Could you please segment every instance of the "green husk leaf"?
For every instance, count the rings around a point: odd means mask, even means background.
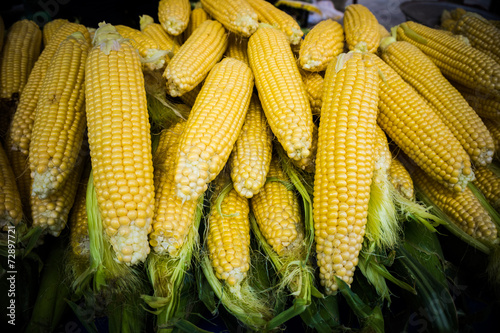
[[[339,328],[340,324],[339,312],[337,300],[337,295],[330,295],[321,299],[313,299],[311,304],[300,315],[302,319],[309,327],[314,329],[320,333],[329,333]]]
[[[182,319],[175,322],[175,327],[186,333],[211,333],[211,331],[204,330],[198,327],[189,321],[187,320]]]
[[[425,45],[428,43],[427,39],[422,36],[418,34],[413,30],[405,23],[401,23],[399,26],[402,28],[406,36],[418,43]]]
[[[492,207],[492,206],[484,196],[480,190],[471,182],[469,182],[467,186],[478,199],[480,203],[488,213],[496,225],[497,229],[500,229],[500,215],[497,210]]]

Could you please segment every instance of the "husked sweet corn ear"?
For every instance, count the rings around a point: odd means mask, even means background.
[[[206,11],[203,8],[199,7],[198,8],[194,8],[191,12],[189,21],[187,26],[183,33],[183,40],[186,41],[193,32],[199,25],[205,21],[210,19],[210,17]]]
[[[299,54],[299,63],[302,69],[310,71],[324,71],[330,61],[334,60],[339,54],[343,52],[344,44],[344,32],[342,27],[338,22],[328,19],[320,22],[313,27],[305,37],[300,47]]]
[[[434,179],[449,188],[459,192],[464,190],[467,185],[474,177],[469,156],[450,130],[417,92],[411,87],[388,65],[375,55],[371,55],[382,74],[380,81],[380,92],[378,124],[391,139],[414,161],[427,173]]]
[[[291,159],[299,159],[308,157],[311,153],[312,135],[313,129],[312,114],[306,91],[289,44],[283,32],[273,27],[261,26],[249,40],[248,51],[250,66],[255,76],[255,82],[263,108],[270,126],[273,132]]]
[[[282,169],[278,158],[274,157],[271,161],[269,171],[267,175],[268,179],[261,191],[251,199],[251,207],[260,230],[268,243],[278,255],[282,256],[288,253],[293,253],[295,248],[301,246],[304,239],[304,228],[298,200],[294,192],[288,177]]]
[[[298,45],[301,41],[303,33],[299,25],[294,18],[274,5],[267,1],[263,0],[246,0],[258,14],[259,21],[265,23],[269,24],[278,28],[283,31],[292,45]]]
[[[302,80],[303,80],[307,94],[310,103],[312,114],[315,115],[320,115],[321,113],[322,100],[323,88],[323,83],[324,79],[319,73],[315,72],[311,72],[301,71]]]
[[[183,102],[185,104],[191,107],[193,106],[200,91],[201,91],[201,87],[203,86],[203,82],[202,82],[196,86],[196,87],[180,96],[180,98]]]
[[[52,37],[54,36],[61,26],[69,22],[67,19],[55,19],[51,21],[50,21],[43,26],[43,45],[46,46],[48,45]]]
[[[2,146],[0,144],[0,231],[5,231],[8,226],[15,226],[21,221],[23,212],[22,211],[21,200],[12,169],[6,154]]]
[[[250,237],[249,206],[248,199],[241,196],[233,189],[224,192],[225,185],[230,184],[229,177],[222,175],[214,180],[215,190],[211,202],[210,213],[208,219],[208,226],[207,245],[210,261],[217,277],[226,282],[231,286],[237,285],[243,281],[247,275],[250,265]],[[223,195],[221,202],[219,195]]]
[[[388,38],[381,43],[382,59],[388,64],[423,97],[459,141],[470,157],[471,161],[478,165],[484,166],[492,162],[494,151],[494,142],[489,132],[477,114],[462,96],[441,73],[438,67],[421,51],[415,46],[407,42],[397,41],[393,38]],[[385,41],[389,42],[382,46]]]
[[[475,170],[476,179],[475,179],[474,183],[477,187],[482,193],[490,204],[497,210],[500,208],[500,177],[493,170],[490,166],[477,167]]]
[[[370,196],[370,189],[374,168],[374,145],[379,91],[378,74],[376,66],[372,59],[358,52],[339,55],[337,62],[331,62],[327,68],[324,85],[322,113],[320,122],[314,188],[313,211],[317,260],[320,271],[320,281],[328,295],[338,290],[335,275],[351,285],[364,237]]]
[[[374,15],[368,8],[360,4],[352,4],[346,7],[344,17],[344,26],[346,42],[349,50],[353,50],[359,42],[366,42],[367,46],[368,52],[375,53],[378,47],[380,39],[380,33],[379,24],[376,17]]]
[[[170,34],[176,36],[181,34],[186,28],[188,24],[191,12],[191,5],[189,0],[160,0],[158,10],[158,14],[159,20],[164,29]]]
[[[179,143],[182,132],[185,127],[185,122],[182,121],[161,132],[158,147],[153,157],[155,189],[155,214],[153,220],[153,229],[149,236],[150,244],[156,253],[163,254],[167,253],[175,257],[182,247],[193,223],[196,209],[198,204],[197,200],[184,201],[176,195],[175,170],[175,157],[179,148]]]
[[[177,52],[180,47],[178,41],[164,30],[160,24],[154,22],[153,17],[146,15],[142,15],[140,18],[140,27],[141,31],[152,39],[157,43],[160,50],[168,51],[166,59],[167,63],[173,55]]]
[[[191,111],[179,143],[180,147],[176,159],[176,170],[175,181],[177,185],[177,195],[184,200],[197,200],[200,195],[206,191],[208,183],[212,181],[220,172],[226,163],[242,128],[249,105],[253,87],[253,76],[250,68],[241,61],[231,58],[225,58],[210,71]]]
[[[5,40],[5,44],[2,50],[0,60],[0,99],[5,99],[10,100],[14,99],[18,100],[21,93],[28,79],[30,73],[40,53],[41,40],[42,34],[35,22],[28,20],[21,20],[14,23],[7,32]]]
[[[117,260],[132,265],[144,261],[150,250],[148,239],[154,212],[154,190],[150,132],[144,79],[138,54],[134,47],[119,34],[113,26],[101,23],[95,34],[94,45],[87,57],[85,87],[88,134],[95,190],[104,229],[115,252]]]
[[[269,165],[271,161],[272,149],[272,134],[257,96],[253,95],[251,99],[244,123],[238,138],[235,144],[229,160],[233,185],[238,194],[246,198],[250,198],[260,191],[266,181],[266,176],[269,170]]]
[[[39,99],[35,115],[29,152],[29,162],[33,181],[31,190],[40,197],[45,198],[63,185],[74,167],[82,144],[86,123],[84,104],[84,95],[85,65],[91,42],[82,33],[78,32],[71,35],[60,44],[47,70],[46,75],[42,83],[43,87]]]
[[[414,188],[412,179],[409,173],[401,162],[397,158],[393,158],[390,166],[389,173],[389,179],[396,190],[402,195],[406,198],[410,200],[414,200]]]
[[[417,193],[421,191],[426,196],[432,201],[432,203],[449,216],[454,223],[469,235],[477,239],[493,243],[497,243],[498,239],[496,226],[487,212],[476,197],[468,187],[461,193],[455,193],[437,183],[427,175],[421,169],[417,169],[412,175],[413,180],[417,188]]]
[[[500,65],[487,55],[480,51],[453,37],[449,36],[446,32],[430,28],[414,22],[409,21],[399,25],[397,31],[397,39],[406,41],[416,46],[430,58],[447,78],[462,84],[470,88],[477,89],[484,92],[490,92],[496,94],[500,94]]]
[[[248,38],[245,38],[233,33],[228,33],[228,45],[225,53],[225,57],[231,57],[239,60],[244,62],[249,66],[248,53],[247,51],[248,47]]]
[[[311,148],[311,154],[307,157],[303,158],[299,160],[295,160],[291,159],[291,161],[294,165],[303,170],[309,173],[314,173],[315,169],[315,163],[317,151],[318,137],[318,128],[319,127],[314,124],[313,125],[313,134]]]
[[[200,25],[180,48],[168,65],[163,75],[167,81],[167,89],[169,94],[174,97],[183,95],[193,89],[202,82],[215,64],[220,61],[227,47],[227,35],[225,29],[219,22],[211,20],[207,20]]]
[[[248,2],[245,0],[201,0],[202,8],[213,18],[225,26],[225,28],[230,31],[249,38],[258,28],[258,15]]]

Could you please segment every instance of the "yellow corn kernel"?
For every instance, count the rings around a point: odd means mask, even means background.
[[[88,225],[88,219],[86,207],[86,195],[89,176],[90,172],[90,168],[84,171],[84,175],[79,182],[71,214],[69,218],[68,225],[70,229],[69,241],[72,252],[75,256],[88,260],[90,257],[90,243]]]
[[[347,5],[344,16],[344,26],[346,41],[349,50],[353,50],[359,42],[366,42],[367,46],[368,52],[375,53],[378,47],[380,39],[380,33],[379,24],[376,17],[373,14],[368,8],[360,4],[352,4],[348,6]]]
[[[335,275],[351,285],[364,237],[370,196],[370,189],[374,168],[374,144],[379,92],[378,73],[372,58],[357,52],[339,55],[337,62],[329,63],[325,76],[322,112],[319,133],[314,186],[314,195],[313,210],[317,260],[320,271],[320,282],[325,288],[326,293],[330,294],[338,289],[335,279]]]
[[[169,94],[174,97],[180,96],[193,89],[202,82],[215,64],[220,61],[227,47],[227,35],[225,29],[219,22],[211,20],[207,20],[200,25],[180,48],[168,65],[163,75],[167,81],[167,89]]]
[[[90,38],[89,34],[86,27],[82,25],[73,23],[67,23],[62,25],[46,47],[42,51],[31,72],[25,87],[21,95],[17,109],[13,117],[7,139],[6,149],[9,156],[11,150],[16,150],[22,152],[27,158],[31,136],[32,128],[35,116],[35,111],[42,88],[42,83],[45,77],[49,65],[55,54],[60,43],[70,35],[78,31],[82,33],[86,39]]]
[[[248,53],[247,51],[248,47],[248,38],[245,38],[233,33],[228,33],[228,45],[225,54],[226,57],[231,57],[239,60],[244,62],[249,66]]]
[[[311,148],[311,154],[307,157],[303,158],[299,160],[295,160],[291,159],[292,163],[299,168],[309,173],[314,173],[315,169],[315,163],[317,151],[318,135],[318,128],[314,123],[313,126],[313,134]]]
[[[191,5],[189,0],[160,0],[158,10],[158,14],[159,20],[161,24],[165,31],[172,35],[176,36],[181,34],[186,28],[188,24],[191,12]]]
[[[491,163],[494,153],[494,142],[487,129],[477,114],[462,96],[441,73],[437,66],[421,51],[415,46],[407,42],[391,39],[395,41],[386,46],[382,47],[382,59],[388,64],[423,97],[459,141],[470,157],[471,161],[478,165],[484,166]]]
[[[417,192],[421,192],[430,199],[432,203],[450,217],[452,221],[465,232],[476,239],[494,243],[498,242],[497,230],[496,226],[487,212],[476,197],[468,187],[461,193],[455,193],[435,181],[426,175],[422,170],[417,168],[412,175],[413,180],[417,188]]]
[[[275,6],[269,2],[264,0],[246,0],[252,7],[257,13],[260,22],[266,23],[278,28],[284,32],[288,39],[290,44],[294,45],[298,45],[301,41],[303,33],[299,25],[294,18],[285,12]]]
[[[193,32],[199,25],[205,21],[210,19],[210,17],[206,11],[203,8],[199,7],[198,8],[194,8],[191,12],[190,17],[187,28],[184,30],[183,35],[183,41],[186,41]]]
[[[414,200],[414,195],[415,197],[413,182],[411,177],[409,173],[401,162],[397,158],[393,158],[391,164],[389,171],[389,179],[396,190],[404,197],[410,200]]]
[[[344,44],[344,32],[342,26],[337,22],[330,19],[321,21],[313,27],[305,37],[300,47],[299,54],[299,63],[302,69],[310,71],[324,71],[330,61],[334,60],[339,54],[343,52]]]
[[[175,159],[179,146],[180,137],[185,126],[185,122],[180,122],[167,129],[162,131],[160,135],[160,139],[158,147],[153,157],[155,189],[155,214],[153,220],[153,227],[152,231],[149,235],[150,244],[156,253],[163,254],[167,253],[172,256],[176,256],[178,252],[182,247],[192,225],[198,201],[192,200],[183,202],[180,198],[176,196],[175,169]]]
[[[266,181],[266,176],[269,170],[269,165],[271,160],[272,144],[272,134],[269,128],[259,100],[257,96],[253,95],[251,99],[244,123],[239,136],[235,144],[229,160],[233,185],[237,193],[243,197],[250,198],[260,191]]]
[[[473,88],[469,88],[463,85],[457,83],[453,83],[454,86],[461,94],[480,117],[485,118],[491,119],[500,120],[500,97],[492,93],[485,93]]]
[[[282,256],[291,253],[295,252],[294,249],[303,245],[304,237],[304,228],[298,200],[293,190],[288,187],[291,185],[289,178],[282,169],[278,158],[274,157],[271,161],[269,171],[267,176],[269,180],[265,184],[261,191],[255,195],[251,200],[251,207],[256,219],[257,225],[268,243],[278,255]]]
[[[21,200],[12,169],[6,154],[2,146],[0,144],[0,231],[6,231],[9,226],[15,226],[21,221],[23,212],[22,211]]]
[[[242,128],[251,98],[254,82],[252,72],[249,67],[242,62],[232,58],[226,58],[213,67],[205,81],[203,86],[189,115],[185,129],[181,137],[180,146],[176,159],[176,170],[175,181],[177,185],[177,195],[184,200],[197,200],[201,194],[205,192],[208,184],[220,173],[228,159]]]
[[[474,183],[494,209],[499,210],[500,206],[500,178],[497,173],[496,174],[490,166],[482,167],[477,167],[475,170],[476,180],[475,178]]]
[[[185,104],[191,107],[195,104],[196,99],[198,95],[201,90],[202,85],[203,87],[203,82],[202,82],[196,86],[196,87],[180,96],[180,98],[184,103]]]
[[[446,32],[430,28],[414,22],[411,21],[400,24],[397,30],[397,39],[406,41],[416,46],[428,56],[437,66],[445,77],[471,88],[486,92],[490,92],[496,94],[500,94],[500,64],[497,63],[487,55],[480,51],[453,37],[449,36]]]
[[[177,40],[171,36],[164,30],[160,24],[154,22],[153,17],[146,15],[141,15],[140,18],[140,28],[142,32],[154,40],[157,44],[159,49],[162,50],[167,51],[167,57],[164,58],[168,63],[173,56],[178,50],[180,46]]]
[[[154,190],[150,130],[144,81],[139,56],[134,47],[120,35],[112,25],[101,23],[95,34],[94,45],[87,58],[85,88],[88,134],[95,189],[100,213],[103,221],[104,229],[119,261],[132,265],[144,261],[150,250],[148,239],[154,212]]]
[[[215,188],[212,198],[208,223],[207,245],[210,261],[217,277],[232,286],[238,285],[246,278],[250,265],[250,237],[249,206],[248,199],[240,196],[233,188],[225,194],[223,190],[226,184],[230,184],[227,176],[222,175],[214,180]],[[219,206],[217,203],[221,191],[224,196]]]
[[[496,119],[492,119],[482,118],[483,122],[490,133],[494,141],[496,155],[498,156],[500,153],[500,125],[498,120]]]
[[[305,87],[302,81],[295,59],[285,35],[282,31],[272,27],[261,26],[249,40],[248,49],[249,62],[255,77],[255,82],[263,108],[270,126],[272,130],[290,158],[298,160],[308,157],[311,153],[312,135],[313,129],[312,114]]]
[[[305,86],[308,98],[310,103],[311,109],[313,115],[321,115],[322,98],[323,88],[323,83],[324,79],[319,73],[315,72],[311,72],[301,71],[301,75]]]
[[[457,21],[453,19],[450,18],[450,19],[443,20],[441,23],[441,28],[442,28],[447,31],[451,32],[456,24]]]
[[[418,93],[410,86],[388,65],[374,54],[372,56],[378,68],[382,73],[380,80],[380,94],[378,124],[391,139],[415,162],[434,179],[447,187],[459,192],[464,190],[468,182],[474,178],[470,158],[460,143],[454,136],[451,131]]]
[[[15,100],[17,101],[27,81],[31,71],[40,53],[41,39],[42,34],[35,22],[28,20],[21,20],[14,23],[7,32],[5,40],[5,44],[0,57],[0,99]]]
[[[54,20],[47,22],[43,27],[43,45],[48,45],[50,40],[54,36],[61,26],[69,22],[67,19],[54,19]]]
[[[258,28],[258,15],[246,0],[201,0],[202,8],[213,18],[223,24],[226,29],[230,31],[249,38]]]
[[[83,34],[78,32],[71,35],[60,44],[47,70],[46,75],[42,83],[42,87],[35,115],[29,152],[29,162],[33,181],[32,186],[32,192],[41,198],[45,198],[62,186],[73,169],[81,147],[86,126],[84,103],[85,64],[91,43]]]

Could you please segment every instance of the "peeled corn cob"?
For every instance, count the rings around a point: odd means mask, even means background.
[[[153,17],[146,15],[142,15],[140,18],[140,27],[141,31],[147,35],[155,41],[158,45],[159,49],[163,50],[168,52],[168,56],[164,59],[168,62],[178,50],[180,46],[178,42],[164,30],[160,24],[154,22]]]
[[[249,206],[248,199],[242,197],[233,189],[227,191],[223,191],[226,184],[230,184],[228,177],[223,174],[215,179],[215,189],[212,198],[208,223],[207,246],[210,260],[217,277],[221,280],[225,280],[231,287],[241,283],[247,275],[250,265],[250,239]],[[222,195],[222,200],[218,197]]]
[[[52,37],[54,36],[61,26],[69,22],[67,19],[55,19],[51,21],[50,21],[43,26],[43,46],[47,46]]]
[[[208,14],[203,8],[199,7],[198,8],[194,8],[191,12],[189,21],[187,26],[183,33],[183,40],[186,41],[193,32],[199,25],[205,21],[210,19],[209,15]]]
[[[446,77],[452,80],[474,89],[495,94],[500,94],[500,65],[488,56],[472,47],[448,35],[444,32],[436,29],[429,28],[414,22],[409,21],[399,25],[397,32],[397,36],[398,40],[404,40],[416,46],[428,56],[437,66]]]
[[[415,45],[402,41],[396,41],[391,37],[386,39],[381,43],[382,59],[388,64],[407,82],[422,95],[440,118],[445,123],[462,145],[470,157],[471,161],[478,165],[484,166],[492,162],[494,151],[494,144],[491,135],[477,114],[460,94],[441,73],[437,66],[423,53]]]
[[[259,100],[257,96],[253,95],[250,102],[245,121],[234,147],[229,160],[233,185],[237,193],[243,197],[250,198],[260,191],[266,181],[266,176],[269,170],[269,165],[271,161],[272,145],[272,134],[269,128]]]
[[[184,103],[185,104],[191,107],[195,104],[196,99],[199,94],[200,90],[201,92],[201,87],[203,86],[203,82],[202,82],[196,86],[196,87],[180,96],[180,98]]]
[[[83,139],[86,123],[84,104],[84,92],[85,64],[90,46],[90,39],[79,32],[71,35],[60,44],[47,70],[46,75],[42,83],[43,87],[38,101],[33,127],[29,153],[29,162],[33,181],[31,190],[41,198],[47,197],[64,184],[76,162]]]
[[[500,206],[500,178],[491,166],[487,166],[485,167],[477,167],[475,170],[476,179],[475,179],[474,183],[477,187],[482,193],[490,204],[492,205],[494,209],[499,210]]]
[[[314,198],[313,207],[316,248],[318,265],[320,269],[320,281],[329,295],[338,289],[335,275],[351,285],[364,237],[372,177],[374,168],[374,133],[376,124],[379,89],[377,69],[372,59],[358,52],[339,55],[336,63],[332,61],[328,66],[324,83],[322,114],[319,130],[318,147],[314,185]]]
[[[382,74],[380,81],[380,92],[378,124],[397,145],[430,176],[442,184],[459,192],[464,190],[468,182],[474,178],[469,157],[460,143],[453,135],[448,127],[443,123],[439,117],[426,103],[421,96],[402,79],[393,69],[379,58],[373,54],[374,61]]]
[[[261,26],[249,40],[248,51],[250,66],[255,76],[255,82],[263,108],[270,126],[272,130],[290,158],[297,160],[308,157],[311,153],[312,135],[313,129],[312,114],[306,91],[289,45],[283,32],[273,27]]]
[[[263,0],[246,0],[252,7],[257,13],[260,22],[266,23],[278,28],[283,31],[292,45],[298,45],[301,41],[303,33],[299,25],[295,20],[295,19],[288,14],[267,1]]]
[[[414,188],[412,179],[410,175],[406,169],[403,165],[397,158],[393,158],[390,166],[389,173],[389,178],[392,184],[397,191],[406,198],[413,201],[415,195],[414,192]]]
[[[225,58],[210,71],[191,111],[179,144],[180,148],[176,158],[176,170],[175,181],[177,185],[177,195],[184,200],[196,200],[207,188],[207,184],[218,175],[226,163],[242,128],[249,105],[253,87],[253,76],[250,68],[241,61],[231,58]]]
[[[368,52],[375,53],[378,47],[380,39],[380,35],[379,24],[376,18],[367,7],[360,4],[352,4],[348,6],[347,5],[344,16],[344,26],[346,41],[349,50],[353,50],[359,42],[366,42]]]
[[[297,167],[309,173],[314,173],[315,169],[315,162],[317,153],[318,135],[318,128],[319,127],[314,124],[313,125],[313,132],[311,148],[311,154],[307,157],[303,158],[299,160],[295,160],[291,159],[291,162]]]
[[[305,37],[300,47],[299,54],[299,63],[302,69],[310,71],[324,71],[330,61],[334,60],[336,56],[343,52],[344,44],[344,34],[342,26],[338,22],[328,19],[320,22],[313,27]]]
[[[154,191],[150,131],[143,75],[138,54],[131,44],[123,39],[113,26],[101,23],[95,34],[94,45],[87,58],[85,87],[88,133],[95,189],[100,213],[102,217],[104,228],[118,260],[131,265],[144,261],[150,249],[147,237],[151,227],[151,223],[154,212]]]
[[[454,193],[436,182],[425,174],[422,170],[417,168],[411,176],[417,188],[417,193],[420,191],[431,200],[431,202],[435,205],[451,218],[454,223],[469,235],[477,239],[493,243],[498,243],[497,229],[494,223],[486,210],[485,210],[469,188],[467,188],[461,193]]]
[[[320,115],[321,111],[322,102],[323,84],[323,78],[320,74],[315,72],[311,72],[301,71],[302,79],[304,83],[309,101],[310,102],[311,110],[313,115]]]
[[[176,36],[181,34],[186,28],[188,24],[191,12],[191,6],[189,0],[160,0],[158,10],[158,14],[159,20],[164,29],[170,34]]]
[[[204,10],[213,18],[223,24],[226,29],[230,31],[249,38],[258,28],[258,15],[251,6],[251,5],[244,0],[202,0],[201,3]]]
[[[180,96],[193,89],[202,82],[212,68],[222,57],[227,47],[227,35],[225,29],[219,22],[211,20],[207,20],[200,25],[180,48],[168,65],[163,75],[166,79],[168,92],[173,97]]]
[[[240,60],[249,65],[248,54],[247,50],[248,48],[248,39],[233,33],[228,33],[228,45],[225,53],[225,57],[231,57]]]
[[[287,253],[294,252],[294,249],[303,245],[304,237],[304,228],[301,216],[299,203],[294,191],[289,188],[291,183],[287,176],[282,169],[278,158],[274,157],[271,162],[267,176],[268,180],[260,192],[255,195],[251,200],[251,207],[260,230],[268,243],[278,255],[283,255]]]
[[[5,231],[8,226],[15,226],[21,221],[23,212],[22,211],[21,200],[12,169],[6,154],[2,146],[0,144],[0,231]]]

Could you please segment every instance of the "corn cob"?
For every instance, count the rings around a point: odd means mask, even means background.
[[[33,226],[40,227],[46,232],[55,237],[57,237],[65,227],[68,219],[69,213],[73,205],[78,188],[84,165],[82,158],[69,173],[65,182],[55,191],[48,196],[43,198],[35,194],[31,194],[31,205],[33,222]]]
[[[39,58],[36,62],[30,74],[27,82],[22,94],[16,111],[12,120],[7,140],[7,153],[10,154],[10,151],[16,150],[21,151],[27,158],[31,136],[32,128],[35,116],[35,111],[42,88],[42,83],[47,71],[47,69],[58,48],[59,44],[71,34],[80,31],[88,40],[89,34],[85,26],[73,23],[67,23],[62,25],[49,44],[44,49]]]
[[[490,204],[492,205],[494,209],[499,210],[500,206],[500,178],[491,166],[487,166],[485,167],[477,167],[475,170],[476,179],[475,179],[474,183],[477,187],[482,193]]]
[[[70,22],[66,19],[55,19],[51,21],[50,21],[43,26],[43,45],[46,46],[48,45],[50,40],[57,32],[61,26]]]
[[[0,60],[0,98],[10,100],[14,99],[18,100],[21,93],[27,81],[31,71],[40,53],[41,39],[42,34],[35,22],[28,20],[21,20],[14,23],[8,30],[3,51]]]
[[[374,171],[375,175],[372,181],[376,182],[380,180],[376,178],[381,176],[384,177],[388,174],[391,166],[392,160],[392,155],[389,148],[387,137],[384,131],[376,124],[374,134],[374,154],[375,158]]]
[[[224,28],[218,21],[208,20],[202,23],[194,32],[186,42],[182,45],[177,53],[172,59],[168,65],[163,75],[167,80],[167,89],[169,94],[174,97],[179,96],[193,89],[202,82],[212,68],[222,57],[227,47],[227,36]]]
[[[455,34],[463,35],[467,37],[473,47],[483,52],[500,64],[500,30],[494,26],[485,19],[484,18],[472,13],[468,13],[460,17],[457,22],[452,31]]]
[[[310,71],[324,71],[330,61],[343,52],[344,44],[344,34],[342,26],[338,22],[328,19],[329,20],[324,20],[315,25],[305,37],[299,52],[299,63],[302,69]]]
[[[263,108],[270,126],[272,130],[290,158],[298,160],[309,156],[312,142],[313,123],[311,110],[304,84],[301,79],[299,71],[289,44],[283,32],[275,28],[263,26],[249,39],[248,51],[250,66],[255,76],[255,82]]]
[[[500,125],[496,119],[495,120],[484,118],[483,117],[483,122],[492,136],[494,142],[496,155],[500,155]]]
[[[165,60],[168,62],[178,50],[180,46],[177,40],[175,39],[166,32],[159,23],[154,23],[153,17],[146,15],[141,15],[140,18],[140,28],[142,32],[154,40],[157,44],[160,49],[168,52]]]
[[[237,193],[243,197],[250,198],[260,191],[266,181],[266,176],[269,170],[269,165],[271,160],[272,144],[272,134],[269,128],[259,100],[257,96],[253,95],[251,99],[245,120],[239,136],[236,142],[229,160],[233,185]]]
[[[121,262],[132,265],[145,260],[150,250],[147,237],[151,227],[151,222],[154,212],[154,191],[150,131],[143,75],[138,54],[130,43],[124,40],[110,24],[101,24],[95,34],[94,45],[87,58],[85,87],[87,123],[94,182],[100,212],[103,221],[104,229],[109,237],[117,258]]]
[[[249,65],[248,54],[247,50],[248,48],[248,39],[240,36],[233,33],[228,33],[228,45],[225,54],[226,57],[231,57],[240,60]]]
[[[445,19],[447,20],[442,20],[441,24],[441,28],[443,28],[445,30],[450,32],[450,34],[452,30],[456,24],[457,21],[452,19]]]
[[[264,0],[246,0],[252,7],[258,15],[259,21],[265,23],[269,24],[283,31],[287,37],[290,44],[294,45],[298,45],[301,41],[303,33],[299,25],[294,18],[285,12],[278,8],[272,4]]]
[[[200,90],[201,92],[201,87],[203,86],[203,82],[202,82],[196,86],[196,87],[180,96],[180,98],[183,102],[185,104],[191,107],[195,104],[196,99],[199,94]]]
[[[183,41],[186,41],[193,32],[199,25],[205,21],[210,19],[210,17],[206,11],[202,8],[200,7],[196,7],[198,8],[194,8],[191,12],[189,21],[187,26],[183,33]]]
[[[301,246],[304,239],[304,230],[302,222],[299,203],[294,191],[289,188],[291,183],[287,176],[282,169],[278,158],[274,157],[271,161],[267,176],[269,180],[265,184],[261,191],[255,195],[251,200],[251,207],[260,230],[268,243],[278,255],[282,255],[292,252],[296,247]]]
[[[373,60],[360,52],[339,55],[337,62],[330,62],[325,75],[321,124],[320,122],[314,186],[314,198],[313,207],[316,248],[321,283],[329,295],[338,289],[334,276],[338,276],[350,285],[353,280],[353,276],[364,237],[372,177],[374,168],[374,135],[376,123],[379,84],[377,70]]]
[[[378,25],[379,29],[380,41],[383,38],[388,37],[392,36],[391,35],[387,29],[381,24],[379,23]]]
[[[89,259],[90,255],[90,243],[88,225],[88,219],[86,205],[86,197],[87,187],[90,170],[88,167],[79,183],[71,214],[68,222],[70,230],[69,241],[72,252],[76,257]]]
[[[84,92],[85,64],[90,46],[90,39],[86,39],[84,35],[78,32],[71,35],[60,44],[47,70],[46,75],[42,83],[42,88],[36,110],[29,152],[29,162],[33,181],[31,190],[41,198],[45,198],[62,186],[74,166],[81,146],[86,125],[84,102]]]
[[[192,200],[183,202],[180,198],[175,195],[176,187],[174,179],[175,175],[175,156],[178,150],[180,137],[185,126],[185,122],[180,122],[161,133],[159,145],[153,159],[155,187],[155,215],[153,221],[153,229],[149,236],[150,244],[154,249],[156,253],[163,254],[167,253],[175,257],[182,247],[192,225],[198,201]]]
[[[372,56],[378,68],[383,74],[380,80],[380,97],[379,106],[380,112],[377,121],[379,125],[398,146],[429,175],[442,184],[457,191],[463,191],[469,182],[474,178],[469,157],[460,143],[453,135],[450,130],[417,92],[406,83],[394,70],[377,56]]]
[[[251,5],[244,0],[202,0],[201,3],[204,10],[213,18],[223,24],[226,29],[230,31],[249,38],[258,28],[258,15],[251,6]]]
[[[379,24],[376,18],[367,7],[360,4],[352,4],[346,7],[344,17],[344,26],[346,42],[349,50],[353,50],[359,42],[366,42],[367,46],[368,52],[375,53],[378,47],[380,39],[380,35]]]
[[[201,90],[191,111],[184,131],[181,137],[180,146],[176,159],[176,170],[175,181],[177,185],[177,195],[184,200],[196,200],[207,188],[207,184],[218,175],[226,163],[241,130],[250,102],[253,86],[253,76],[250,68],[241,61],[231,58],[225,58],[211,70]]]
[[[6,154],[1,144],[0,147],[0,231],[5,231],[8,226],[15,226],[22,220],[22,209],[20,195],[17,187],[12,169]]]
[[[389,179],[396,190],[404,197],[410,200],[413,200],[415,195],[414,192],[413,182],[411,177],[409,173],[403,165],[397,158],[393,158],[390,166],[389,173]]]
[[[176,36],[181,34],[186,28],[188,24],[191,12],[191,6],[189,0],[160,0],[158,10],[158,14],[159,20],[161,24],[165,31],[172,35]]]
[[[465,232],[476,239],[494,243],[498,241],[496,227],[488,213],[482,206],[469,188],[467,188],[461,193],[455,193],[437,183],[429,177],[419,168],[411,175],[417,189],[417,193],[421,192],[430,199],[432,203],[450,217],[453,222]]]
[[[463,8],[458,7],[453,10],[450,11],[451,18],[455,20],[456,20],[460,19],[463,15],[467,14],[467,11]]]
[[[500,97],[490,93],[484,93],[478,90],[464,86],[460,84],[454,83],[454,87],[458,90],[480,117],[491,119],[496,119],[500,120]]]
[[[314,124],[313,125],[313,132],[311,148],[311,154],[307,157],[303,158],[299,160],[295,160],[291,159],[291,162],[297,167],[309,173],[314,173],[315,169],[315,163],[317,151],[318,135],[318,128],[319,127]]]
[[[310,102],[311,110],[313,115],[320,115],[321,111],[322,100],[323,86],[323,78],[320,74],[315,72],[311,72],[301,71],[302,79],[304,83],[309,101]]]
[[[248,199],[240,196],[234,189],[228,191],[224,191],[225,185],[230,183],[227,176],[223,174],[215,179],[215,189],[212,197],[209,217],[208,218],[208,225],[207,246],[210,260],[217,277],[221,280],[225,280],[231,287],[241,283],[245,278],[250,266],[250,239],[249,206]]]
[[[392,37],[381,42],[382,59],[388,64],[425,99],[435,112],[454,134],[470,157],[471,161],[478,165],[484,166],[492,162],[494,151],[494,145],[493,140],[487,129],[477,114],[460,94],[441,73],[435,64],[415,46],[407,42],[401,41],[396,42]]]
[[[430,58],[447,78],[462,84],[468,87],[479,89],[480,91],[500,94],[500,65],[488,56],[480,51],[448,35],[442,31],[426,27],[417,23],[411,21],[400,24],[397,30],[397,36],[398,40],[404,40],[416,46]]]

